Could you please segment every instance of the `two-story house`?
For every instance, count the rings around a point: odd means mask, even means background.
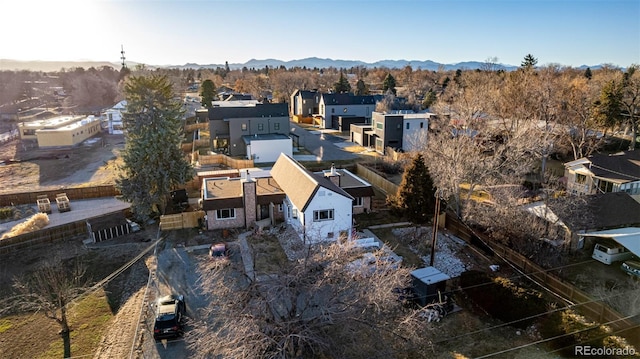
[[[337,239],[340,234],[349,235],[353,224],[352,215],[370,211],[374,194],[372,186],[346,169],[337,169],[333,166],[329,170],[313,173],[307,170],[290,156],[282,154],[270,171],[241,171],[239,177],[215,177],[203,178],[201,193],[202,208],[207,214],[207,229],[248,228],[270,225],[280,221],[285,221],[296,230],[306,242],[315,242]]]
[[[371,125],[365,127],[356,124],[351,126],[351,138],[357,143],[363,146],[373,146],[377,152],[384,154],[385,148],[390,147],[397,149],[401,149],[408,152],[415,150],[426,143],[430,117],[434,115],[431,113],[416,113],[412,111],[401,110],[387,113],[377,112],[373,112]]]
[[[102,122],[102,127],[107,130],[109,134],[123,134],[124,130],[122,114],[126,109],[127,101],[123,100],[118,103],[112,107],[106,110],[101,114]]]
[[[216,106],[208,109],[208,115],[210,134],[214,144],[214,149],[222,150],[233,156],[249,156],[257,162],[275,162],[281,152],[292,155],[292,142],[289,136],[290,129],[288,107],[286,103],[262,103],[242,102],[235,106],[230,105],[222,106]]]
[[[293,121],[300,123],[313,123],[313,115],[319,113],[320,93],[315,90],[298,90],[300,89],[294,91],[290,97],[290,111]]]
[[[600,193],[613,192],[625,192],[632,196],[635,200],[640,202],[640,151],[627,151],[613,154],[595,154],[565,163],[565,173],[567,192],[576,195]]]
[[[336,129],[342,131],[348,131],[352,123],[369,123],[371,119],[371,114],[375,109],[377,98],[381,98],[381,96],[368,95],[358,96],[349,93],[331,94],[321,94],[319,101],[319,110],[318,115],[320,118],[320,127],[327,129]]]

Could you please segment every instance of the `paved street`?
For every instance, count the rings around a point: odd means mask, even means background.
[[[294,158],[303,161],[314,161],[350,160],[358,158],[357,154],[350,153],[342,150],[337,144],[343,143],[345,140],[341,138],[319,130],[315,130],[309,131],[304,129],[295,123],[291,123],[291,133],[298,136],[300,142],[300,146],[305,148],[309,151],[313,153],[313,155],[294,155]]]

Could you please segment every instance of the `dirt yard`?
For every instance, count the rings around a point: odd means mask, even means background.
[[[101,185],[114,183],[117,173],[117,167],[119,163],[119,153],[124,147],[124,138],[120,135],[102,135],[90,139],[78,146],[70,148],[39,149],[32,143],[18,140],[0,145],[0,176],[2,183],[0,194],[53,189],[63,187],[81,187],[91,185]]]

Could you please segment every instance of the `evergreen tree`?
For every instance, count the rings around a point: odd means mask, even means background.
[[[180,147],[182,136],[182,102],[176,99],[171,83],[166,76],[153,75],[151,76],[137,76],[129,77],[124,86],[124,94],[128,105],[123,115],[123,124],[126,131],[125,138],[126,144],[122,153],[123,163],[120,176],[116,181],[116,185],[122,194],[123,199],[132,203],[132,210],[137,219],[144,221],[163,213],[171,190],[193,178],[193,169],[187,161]]]
[[[426,223],[433,215],[435,208],[435,190],[423,157],[421,154],[417,154],[410,165],[406,168],[397,194],[390,205],[406,215],[408,219],[415,223]]]
[[[214,101],[217,97],[215,93],[215,85],[212,80],[208,79],[202,83],[201,88],[201,103],[203,107],[208,108],[212,107],[212,101]]]
[[[521,67],[529,69],[529,68],[533,68],[538,62],[537,58],[536,58],[531,54],[527,54],[524,58],[523,62],[521,63]]]
[[[593,79],[592,78],[592,72],[588,66],[584,73],[584,77],[588,79],[589,80]]]
[[[365,95],[369,92],[367,87],[365,83],[362,79],[359,79],[356,84],[355,96],[356,95]]]
[[[614,80],[612,80],[605,84],[601,90],[599,99],[594,102],[594,118],[603,126],[609,128],[616,126],[623,122],[624,118],[622,115],[623,103],[623,89],[621,85]]]
[[[334,84],[333,88],[335,93],[347,93],[351,92],[351,87],[347,79],[343,74],[341,71],[339,80],[335,83]]]
[[[383,92],[386,93],[387,91],[391,91],[395,96],[396,94],[396,81],[394,77],[393,77],[389,72],[383,81]]]
[[[431,89],[430,89],[425,96],[423,101],[422,103],[422,107],[423,109],[427,109],[429,108],[436,102],[437,98],[436,93]]]

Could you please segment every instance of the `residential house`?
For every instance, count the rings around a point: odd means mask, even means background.
[[[385,148],[390,147],[396,149],[401,149],[408,152],[415,150],[426,142],[429,125],[429,118],[435,114],[429,113],[416,113],[412,111],[402,110],[385,113],[379,112],[373,112],[372,117],[371,129],[361,129],[357,127],[352,127],[352,132],[351,136],[353,141],[363,146],[373,146],[377,152],[384,154]],[[363,142],[356,142],[359,140]]]
[[[613,192],[625,192],[632,196],[636,201],[640,201],[640,151],[628,151],[612,154],[595,154],[573,161],[565,163],[565,173],[567,192],[576,195],[600,193]]]
[[[232,156],[261,156],[255,149],[247,148],[256,144],[248,140],[248,135],[265,142],[270,138],[262,135],[269,135],[278,134],[282,136],[275,136],[271,146],[278,147],[274,153],[292,153],[292,142],[289,135],[290,129],[287,103],[266,104],[260,103],[247,103],[243,102],[237,106],[218,106],[208,109],[208,115],[210,134],[213,141],[214,149],[223,151]],[[287,141],[283,136],[289,137]],[[200,116],[201,112],[196,115]]]
[[[286,196],[276,181],[272,177],[260,178],[253,178],[248,170],[241,177],[231,178],[222,178],[216,177],[204,178],[201,192],[202,208],[206,213],[206,229],[251,228],[258,226],[274,225],[277,220],[283,220],[283,203]]]
[[[320,93],[315,90],[298,90],[300,89],[294,91],[290,97],[290,113],[294,122],[303,123],[313,123],[313,115],[319,113]]]
[[[369,123],[377,102],[377,98],[382,98],[371,95],[357,96],[350,93],[342,93],[338,94],[332,93],[330,94],[321,94],[319,101],[319,110],[318,115],[320,119],[320,127],[326,129],[336,129],[342,131],[348,131],[351,123]]]
[[[561,243],[555,244],[563,244],[572,249],[592,248],[593,242],[589,237],[585,238],[581,234],[592,232],[640,225],[640,203],[636,202],[629,194],[622,192],[610,192],[582,196],[578,198],[574,197],[563,197],[543,202],[538,202],[527,205],[525,208],[548,223],[550,227],[562,234]]]
[[[262,171],[257,169],[240,171],[241,177],[232,177],[238,174],[228,174],[230,177],[203,177],[201,199],[202,208],[207,212],[207,229],[246,228],[265,226],[281,221],[285,221],[299,232],[302,238],[309,242],[315,242],[334,239],[342,233],[349,233],[352,226],[352,214],[369,212],[374,193],[371,185],[345,169],[336,169],[333,165],[330,170],[313,173],[307,170],[290,156],[282,153],[270,171]]]
[[[123,100],[118,103],[112,107],[106,110],[101,114],[102,122],[102,128],[107,130],[109,134],[123,134],[124,132],[123,119],[122,114],[125,110],[127,105],[127,101]]]
[[[341,235],[351,236],[353,224],[353,197],[335,183],[336,180],[331,180],[332,173],[328,178],[320,176],[309,171],[291,157],[283,154],[272,168],[271,173],[286,195],[284,201],[285,221],[297,231],[305,243],[311,243],[337,239]]]
[[[78,144],[91,137],[100,133],[101,129],[99,118],[92,116],[67,116],[59,116],[46,119],[28,122],[23,122],[18,125],[20,136],[22,140],[36,140],[39,147],[52,147],[73,146]]]

